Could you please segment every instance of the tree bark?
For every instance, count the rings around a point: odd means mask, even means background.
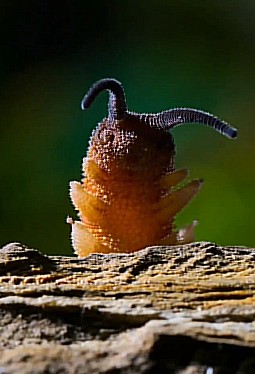
[[[187,373],[255,373],[255,249],[240,247],[223,247],[206,242],[172,247],[152,247],[130,254],[94,254],[82,259],[74,257],[48,256],[17,243],[10,244],[0,249],[0,373],[15,373],[23,374],[48,373]]]

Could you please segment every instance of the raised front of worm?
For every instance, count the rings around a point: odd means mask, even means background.
[[[174,225],[174,218],[181,209],[186,206],[202,185],[198,179],[192,181],[180,189],[175,188],[189,174],[186,169],[176,171],[174,166],[175,154],[174,140],[168,129],[183,123],[201,123],[212,127],[230,138],[235,138],[237,133],[235,129],[217,118],[205,112],[183,108],[170,110],[156,114],[136,114],[127,110],[124,92],[120,83],[113,79],[104,79],[94,84],[82,101],[82,109],[89,107],[99,92],[106,89],[110,92],[108,117],[100,123],[92,135],[87,155],[83,161],[83,169],[84,177],[81,183],[77,182],[71,182],[70,194],[73,204],[79,213],[80,221],[67,220],[72,224],[72,238],[73,246],[77,254],[82,257],[94,252],[132,252],[151,245],[186,243],[194,240],[194,223],[183,229],[176,231]]]

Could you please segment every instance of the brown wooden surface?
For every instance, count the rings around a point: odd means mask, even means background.
[[[205,242],[173,247],[152,247],[130,254],[92,255],[84,259],[56,256],[47,257],[37,251],[18,244],[9,244],[0,250],[0,373],[7,373],[155,373],[205,373],[213,367],[213,373],[255,373],[255,249],[240,247],[222,247]]]

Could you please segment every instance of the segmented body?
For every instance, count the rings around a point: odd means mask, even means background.
[[[166,114],[152,115],[140,115],[126,111],[124,91],[118,91],[120,83],[114,80],[104,80],[98,82],[85,98],[83,102],[91,104],[97,94],[105,87],[111,91],[109,107],[109,116],[98,125],[91,138],[87,155],[84,159],[83,164],[84,179],[80,182],[71,182],[70,194],[73,204],[79,213],[80,221],[72,221],[72,240],[75,251],[80,256],[85,256],[94,252],[128,252],[135,251],[150,245],[186,243],[195,240],[193,231],[195,223],[179,231],[175,231],[174,220],[176,215],[192,198],[197,192],[201,185],[201,180],[194,180],[178,190],[177,185],[186,178],[188,173],[186,169],[176,171],[174,163],[175,159],[175,148],[173,138],[164,125]],[[216,119],[221,132],[222,126],[235,131],[224,122]],[[177,117],[175,111],[174,124],[186,122],[185,118]],[[194,112],[199,117],[197,111],[189,110],[189,116]],[[207,120],[201,123],[207,124]],[[216,117],[210,116],[211,120]]]

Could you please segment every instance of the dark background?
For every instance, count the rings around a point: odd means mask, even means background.
[[[85,154],[90,133],[95,126],[106,114],[106,94],[102,94],[87,113],[80,110],[80,102],[83,95],[94,81],[104,77],[114,77],[120,80],[124,85],[130,110],[145,112],[155,112],[177,106],[185,106],[199,108],[213,113],[228,121],[240,131],[238,140],[228,140],[210,129],[201,126],[185,125],[173,131],[177,146],[177,167],[188,167],[192,178],[203,178],[205,183],[199,195],[177,218],[178,225],[189,223],[194,219],[198,219],[197,240],[215,241],[220,244],[255,246],[254,231],[255,148],[254,144],[255,128],[254,124],[255,80],[255,2],[242,0],[158,1],[64,1],[60,2],[47,0],[15,1],[0,1],[1,71],[0,109],[1,185],[0,245],[17,240],[48,253],[71,254],[69,226],[65,223],[66,215],[76,216],[67,195],[69,180],[80,180],[82,158]]]

